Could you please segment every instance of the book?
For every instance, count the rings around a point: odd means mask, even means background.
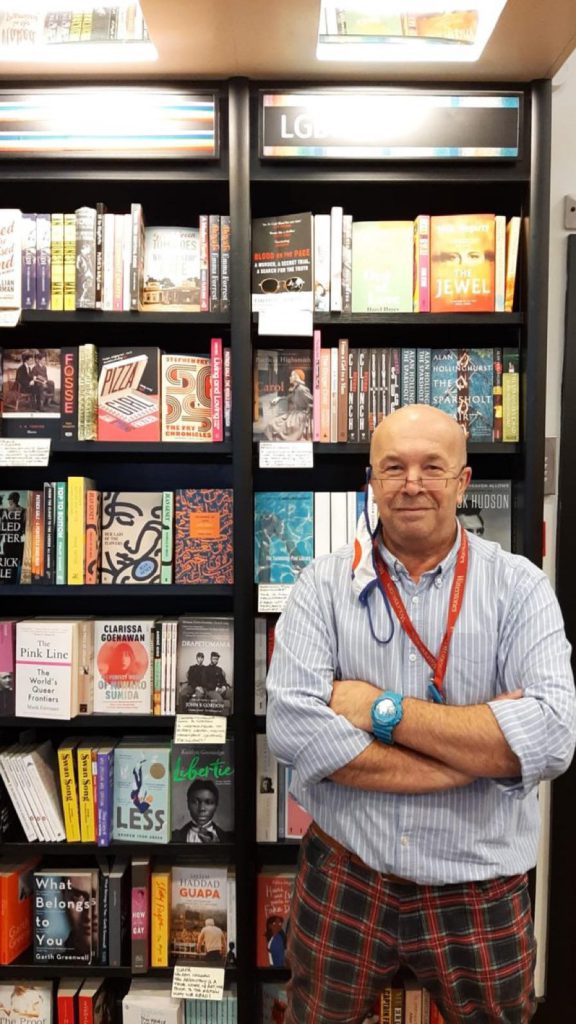
[[[67,584],[72,585],[84,585],[85,581],[86,561],[86,525],[87,491],[95,489],[93,481],[83,476],[70,476],[68,480],[67,505],[67,513],[68,535],[67,539],[68,557]]]
[[[464,496],[456,511],[458,521],[469,531],[488,540],[497,542],[507,551],[512,551],[512,480],[473,480],[468,486]]]
[[[457,414],[458,394],[457,389],[458,349],[434,349],[431,353],[431,404],[455,418]]]
[[[286,930],[295,875],[294,868],[282,871],[272,868],[261,870],[257,877],[256,940],[256,967],[285,967]]]
[[[313,309],[313,215],[308,212],[257,218],[252,219],[252,310],[256,312],[271,306],[288,305],[302,309]]]
[[[503,353],[502,376],[502,441],[507,442],[519,442],[520,435],[520,358],[518,349],[504,348]]]
[[[32,982],[20,979],[16,981],[10,981],[0,982],[0,1020],[1,1024],[44,1024],[53,1024],[52,996],[53,984],[52,980],[43,981],[39,980]]]
[[[81,840],[76,750],[80,741],[78,737],[71,737],[61,741],[58,747],[58,761],[61,796],[66,834],[67,842],[77,842]]]
[[[57,212],[51,214],[50,249],[51,271],[51,282],[50,309],[54,311],[64,311],[64,214]]]
[[[311,353],[293,349],[269,350],[260,349],[255,352],[254,365],[254,414],[253,437],[254,441],[312,441],[312,417],[313,409]]]
[[[85,556],[85,583],[89,585],[95,585],[100,582],[101,566],[102,507],[102,495],[100,491],[89,489],[86,493],[86,513]]]
[[[0,309],[18,309],[21,305],[21,281],[22,277],[21,262],[21,210],[4,208],[0,210]]]
[[[58,1024],[78,1024],[78,996],[80,988],[83,982],[82,978],[59,979],[57,994],[57,1014]]]
[[[151,967],[168,967],[169,963],[171,883],[171,870],[169,866],[163,865],[155,865],[152,871],[151,878],[151,907],[150,962]]]
[[[176,668],[176,714],[205,714],[230,715],[233,710],[233,653],[234,641],[233,620],[231,616],[182,616],[178,622],[178,638]]]
[[[114,1009],[114,998],[113,991],[103,977],[88,978],[83,981],[78,997],[78,1024],[112,1024]]]
[[[171,997],[171,980],[149,979],[141,979],[137,978],[132,980],[129,992],[122,998],[122,1024],[172,1024],[184,1024],[184,1007],[186,1002],[194,1007],[194,1015],[197,1020],[208,1021],[208,1016],[200,1017],[200,1007],[203,1001],[199,1000],[183,1000]],[[204,1005],[217,1006],[224,1005],[219,1003],[213,1003],[207,1004],[204,1000]],[[188,1024],[188,1013],[185,1020]],[[151,879],[154,881],[154,872]],[[229,1018],[225,1018],[227,1024]]]
[[[130,917],[130,859],[128,853],[120,853],[113,858],[109,873],[109,926],[108,959],[109,967],[119,967],[129,959]]]
[[[29,858],[22,861],[10,861],[5,855],[0,861],[0,964],[5,965],[12,963],[32,944],[32,934],[33,872],[39,861],[38,857]]]
[[[206,745],[174,744],[172,754],[171,789],[172,817],[172,842],[196,844],[212,844],[232,841],[234,829],[234,754],[233,739],[228,739],[224,745]]]
[[[431,260],[431,312],[493,312],[495,307],[495,214],[459,214],[461,215],[431,216],[431,240],[430,244]]]
[[[96,869],[60,868],[34,870],[33,954],[35,962],[51,962],[61,964],[73,963],[90,965],[95,959],[96,951],[93,940],[93,922],[96,911],[96,902],[93,893]]]
[[[120,741],[114,751],[114,812],[112,834],[115,841],[144,842],[154,844],[168,843],[170,836],[170,740],[141,737],[130,737]]]
[[[153,312],[158,310],[192,312],[200,310],[200,270],[199,229],[188,227],[145,227],[144,282],[141,307],[144,312]]]
[[[23,563],[27,518],[28,492],[14,489],[0,493],[0,585],[14,585],[20,583]]]
[[[285,1015],[288,1007],[286,985],[281,983],[265,982],[261,984],[258,1024],[284,1024]]]
[[[513,312],[516,285],[518,258],[520,237],[521,217],[517,216],[511,217],[506,226],[506,260],[504,312]]]
[[[25,214],[21,218],[21,255],[22,267],[21,290],[21,303],[23,309],[36,309],[36,214]]]
[[[467,350],[468,356],[468,365],[467,369],[468,381],[469,416],[468,423],[468,439],[472,442],[491,442],[493,438],[494,410],[494,348],[471,348]]]
[[[296,491],[292,492],[280,491],[276,492],[256,492],[255,497],[254,583],[294,583],[302,570],[314,558],[313,543],[313,492]]]
[[[162,441],[213,441],[212,390],[211,362],[208,356],[174,355],[162,354]]]
[[[413,243],[414,225],[412,221],[368,221],[364,222],[354,222],[352,232],[352,313],[413,312]]]
[[[175,560],[174,583],[179,584],[233,584],[233,549],[232,545],[233,513],[233,491],[226,488],[177,490],[175,496],[175,511],[174,536]]]
[[[64,311],[73,311],[76,307],[76,215],[73,213],[64,213]]]
[[[47,620],[18,621],[16,632],[16,710],[17,716],[47,719],[70,719],[79,712],[78,687],[79,669],[78,665],[79,649],[78,623],[73,620],[52,619]]]
[[[150,714],[152,709],[153,658],[152,619],[128,619],[95,620],[94,625],[95,676],[94,693],[94,712],[108,714]]]
[[[102,584],[138,584],[159,583],[161,578],[162,546],[162,492],[105,491],[103,495],[102,509],[101,558],[101,572]]]
[[[98,352],[99,375],[98,380],[98,441],[160,441],[160,350],[155,347],[144,347],[125,350],[117,348],[101,347]]]
[[[316,312],[330,312],[330,214],[316,214],[314,218],[314,308]]]
[[[278,762],[269,749],[266,734],[257,733],[256,740],[256,837],[258,842],[276,842],[278,838]]]
[[[80,309],[96,309],[96,223],[97,213],[95,207],[82,206],[75,211],[76,221],[75,274],[75,308]]]
[[[193,864],[172,866],[171,920],[170,957],[180,962],[192,961],[196,964],[206,963],[215,966],[223,966],[228,948],[227,934],[229,929],[228,912],[228,889],[227,868],[223,866],[205,866]]]
[[[42,349],[34,348],[15,349],[6,347],[2,352],[3,407],[2,418],[3,434],[8,437],[29,437],[60,438],[61,406],[61,350],[57,348]]]

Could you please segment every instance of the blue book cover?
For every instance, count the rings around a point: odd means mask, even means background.
[[[313,492],[280,492],[256,492],[255,497],[255,580],[257,584],[264,583],[293,584],[302,570],[314,558],[313,511]]]
[[[112,808],[114,781],[114,743],[98,748],[96,756],[97,766],[97,846],[109,846],[111,841],[112,813]]]
[[[170,816],[170,759],[171,743],[169,739],[153,739],[138,737],[133,737],[121,741],[114,751],[114,801],[113,840],[162,844],[170,842],[171,821]]]
[[[494,348],[470,348],[469,353],[469,363],[468,367],[469,381],[469,440],[473,442],[491,442],[493,438],[493,397],[494,375]]]
[[[431,352],[431,404],[445,412],[452,417],[456,417],[457,409],[457,375],[458,353],[456,349],[438,349]]]
[[[35,962],[48,962],[90,964],[96,959],[98,939],[98,905],[97,870],[75,868],[55,868],[51,870],[38,870],[34,872],[34,906],[33,957]]]

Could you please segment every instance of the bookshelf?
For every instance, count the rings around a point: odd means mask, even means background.
[[[150,490],[197,486],[234,488],[234,587],[130,587],[129,596],[139,614],[175,614],[199,611],[234,612],[235,707],[229,728],[235,739],[235,840],[206,852],[182,843],[155,848],[163,861],[174,861],[185,853],[190,860],[235,864],[237,883],[237,967],[229,976],[237,983],[239,1024],[252,1024],[256,1017],[259,982],[286,978],[286,972],[256,969],[255,900],[257,872],[261,867],[295,863],[299,845],[294,843],[256,844],[255,736],[265,725],[253,712],[255,586],[253,582],[253,497],[256,490],[361,488],[368,454],[367,445],[314,444],[315,470],[259,470],[252,438],[252,348],[311,347],[311,339],[292,340],[258,336],[250,298],[250,217],[310,210],[318,214],[340,204],[358,219],[414,218],[419,212],[448,213],[477,208],[527,218],[530,226],[523,248],[517,303],[514,314],[445,315],[435,314],[348,315],[322,314],[314,318],[326,344],[335,344],[344,325],[351,345],[513,345],[521,350],[523,410],[521,443],[470,446],[470,461],[476,476],[514,480],[514,548],[540,565],[542,553],[541,507],[543,486],[550,116],[550,82],[509,86],[524,93],[521,154],[516,161],[409,162],[265,161],[258,158],[259,92],[275,84],[234,79],[202,86],[217,90],[221,121],[221,152],[217,161],[1,160],[2,204],[33,211],[46,204],[54,211],[106,201],[110,209],[127,210],[132,201],[142,202],[148,224],[192,224],[205,209],[231,214],[231,314],[52,312],[28,311],[10,338],[13,346],[84,343],[127,345],[138,341],[176,352],[204,353],[215,331],[231,346],[233,382],[232,441],[219,444],[122,444],[54,442],[49,475],[89,472],[101,489]],[[126,587],[28,587],[4,592],[18,616],[89,614],[126,614]],[[103,729],[113,735],[172,732],[174,719],[119,716],[54,723],[0,719],[3,736],[13,737],[24,728],[34,728],[39,738]],[[47,477],[46,469],[0,469],[1,487],[34,487]],[[58,976],[60,968],[29,964],[0,967],[0,978]],[[95,849],[86,844],[36,844],[39,852],[88,859]],[[99,973],[121,979],[130,978],[129,966],[114,969],[98,967],[68,973]],[[30,843],[4,845],[18,854]],[[145,844],[133,844],[135,852],[155,851]],[[546,1021],[545,1005],[537,1018]]]

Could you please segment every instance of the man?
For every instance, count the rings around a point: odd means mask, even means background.
[[[227,696],[228,686],[225,673],[219,664],[220,656],[218,652],[212,651],[210,655],[210,663],[206,666],[205,675],[205,689],[207,694],[213,700],[219,703],[223,703]]]
[[[44,391],[43,383],[38,379],[35,368],[33,352],[26,350],[21,354],[21,363],[16,372],[15,381],[22,393],[31,396],[33,406],[36,411],[41,411]]]
[[[53,381],[49,378],[46,352],[42,350],[37,350],[35,356],[34,369],[36,382],[42,387],[42,405],[46,409],[50,404],[54,402],[55,386]]]
[[[436,1001],[448,1024],[526,1024],[535,1012],[533,978],[535,949],[525,872],[535,864],[538,838],[537,784],[566,770],[574,750],[575,702],[568,647],[556,598],[544,574],[531,563],[459,528],[455,512],[470,480],[464,435],[457,423],[437,408],[414,405],[397,410],[376,428],[371,445],[372,486],[381,521],[374,544],[362,519],[356,540],[353,573],[350,547],[319,559],[302,572],[277,627],[268,684],[268,734],[271,750],[281,761],[294,765],[293,794],[315,819],[303,842],[288,932],[288,958],[292,971],[286,1024],[359,1024],[400,965],[410,968]]]
[[[204,844],[218,843],[231,841],[232,833],[226,831],[216,824],[213,819],[217,812],[219,801],[219,790],[212,780],[199,778],[191,783],[187,792],[187,802],[190,819],[184,826],[173,830],[172,837],[173,842]]]
[[[201,930],[198,937],[198,952],[207,961],[219,961],[224,958],[226,951],[226,941],[225,934],[220,927],[216,925],[213,918],[206,918],[205,925]]]

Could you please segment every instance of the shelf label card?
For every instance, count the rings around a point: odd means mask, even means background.
[[[225,716],[199,715],[189,715],[181,714],[176,716],[174,739],[174,743],[205,744],[223,744],[226,739],[226,726],[227,720]]]
[[[314,468],[313,442],[259,442],[259,468]]]
[[[175,965],[174,970],[171,994],[172,998],[185,998],[221,1001],[223,997],[224,978],[225,974],[224,968],[212,968],[195,966]]]
[[[275,613],[283,611],[287,600],[292,588],[292,584],[258,584],[258,612],[265,613]]]
[[[0,309],[0,327],[14,328],[19,322],[21,314],[21,309]]]
[[[271,306],[258,312],[258,335],[263,336],[273,335],[282,336],[313,336],[313,313],[311,309],[293,308],[286,306],[275,308]]]
[[[0,466],[48,466],[49,462],[51,439],[39,438],[0,438]]]

